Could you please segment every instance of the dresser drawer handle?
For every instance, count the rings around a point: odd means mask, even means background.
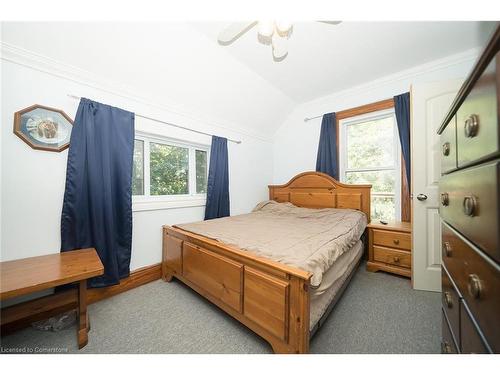
[[[393,260],[395,263],[399,263],[400,262],[400,258],[396,256],[393,258]]]
[[[400,243],[399,239],[393,239],[393,243],[397,245]]]
[[[445,142],[442,146],[442,152],[444,156],[449,156],[450,152],[450,144],[449,142]]]
[[[477,199],[475,196],[471,195],[469,196],[465,196],[463,202],[463,211],[465,215],[470,216],[474,216],[477,206]]]
[[[443,241],[442,248],[443,252],[446,256],[447,257],[451,257],[452,253],[452,248],[450,243],[446,241],[444,243]]]
[[[453,301],[450,292],[444,292],[444,298],[446,305],[448,308],[452,308],[453,306]]]
[[[469,294],[476,299],[480,299],[482,291],[483,290],[482,283],[478,275],[474,274],[469,274],[468,280],[469,278],[468,288]]]
[[[444,206],[448,206],[449,202],[449,197],[448,193],[441,193],[441,204]]]
[[[452,353],[451,346],[448,342],[444,341],[441,344],[441,350],[443,354],[450,354]]]
[[[477,135],[479,128],[479,118],[476,114],[472,114],[465,120],[464,127],[464,132],[466,137],[469,138],[475,137]]]

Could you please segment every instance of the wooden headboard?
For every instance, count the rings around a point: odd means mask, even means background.
[[[369,223],[371,214],[370,211],[370,197],[371,185],[350,185],[341,183],[326,174],[318,172],[305,172],[295,176],[287,183],[283,185],[269,185],[269,199],[279,202],[290,202],[297,206],[311,208],[347,208],[359,210],[365,213]]]

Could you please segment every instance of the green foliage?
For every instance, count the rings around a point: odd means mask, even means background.
[[[168,195],[189,194],[188,174],[189,162],[189,149],[180,147],[150,142],[150,195]]]
[[[392,116],[376,120],[361,122],[347,126],[347,169],[374,169],[382,167],[392,167],[394,163],[394,119]],[[372,192],[371,213],[372,219],[379,220],[377,219],[393,220],[395,217],[395,206],[394,197],[377,196],[377,193],[395,193],[395,176],[396,170],[382,170],[358,172],[346,172],[346,182],[350,184],[372,184]]]
[[[195,151],[196,167],[196,194],[202,194],[206,193],[207,183],[207,151],[197,150]]]
[[[393,165],[394,151],[393,147],[394,129],[394,125],[393,116],[376,120],[363,122],[347,126],[347,144],[348,150],[347,155],[348,169],[372,168],[379,167],[388,167]]]
[[[144,173],[143,169],[144,161],[143,155],[144,149],[144,142],[140,140],[135,140],[134,143],[133,164],[132,183],[132,195],[144,195]]]
[[[150,142],[150,195],[168,195],[189,194],[189,149],[187,148]],[[144,141],[140,140],[135,140],[134,145],[132,185],[132,191],[133,195],[144,195]],[[206,193],[207,178],[207,152],[202,150],[195,150],[196,182],[196,194],[202,194]]]
[[[395,219],[395,203],[393,197],[382,197],[372,196],[371,205],[371,216],[372,220],[378,220],[382,219],[390,221]]]
[[[380,171],[360,172],[346,172],[346,179],[347,183],[352,184],[372,184],[372,194],[377,193],[394,193],[395,187],[395,177],[394,170],[384,170]]]

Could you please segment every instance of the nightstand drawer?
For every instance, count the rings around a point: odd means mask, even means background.
[[[385,230],[381,230],[373,229],[373,244],[383,246],[406,250],[411,250],[411,234],[407,233],[398,232]]]
[[[382,262],[388,264],[407,268],[411,268],[411,253],[406,251],[393,249],[382,247],[377,246],[373,245],[373,254],[375,262]]]

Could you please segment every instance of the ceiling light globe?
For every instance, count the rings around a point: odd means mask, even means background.
[[[276,21],[276,27],[280,33],[287,33],[292,27],[292,23],[288,21],[284,21],[282,20],[280,21]]]
[[[275,26],[273,21],[259,21],[258,26],[258,33],[262,36],[268,38],[272,36],[274,31]]]

